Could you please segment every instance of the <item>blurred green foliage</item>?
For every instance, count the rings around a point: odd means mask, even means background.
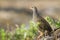
[[[60,20],[54,19],[48,16],[46,17],[45,18],[52,27],[52,25],[55,26],[56,28],[60,28]]]
[[[6,33],[4,30],[4,29],[2,29],[0,30],[0,35],[1,35],[1,37],[0,40],[6,40],[7,37],[7,40],[34,40],[35,37],[37,36],[37,32],[38,32],[38,24],[40,24],[37,22],[36,24],[34,22],[30,21],[30,25],[29,25],[29,28],[26,28],[26,26],[23,24],[21,26],[16,28],[14,35],[13,33],[11,34],[10,32],[9,33]],[[13,34],[13,35],[12,34]]]
[[[16,29],[16,31],[14,35],[14,40],[32,40],[36,37],[34,36],[37,36],[38,28],[38,22],[36,25],[35,23],[31,21],[30,24],[29,28],[27,29],[26,29],[24,24],[22,25],[21,26],[21,27]]]
[[[6,39],[5,35],[6,37],[6,34],[4,30],[5,29],[0,29],[0,40],[5,40]]]

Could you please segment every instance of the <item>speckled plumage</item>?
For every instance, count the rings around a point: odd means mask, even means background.
[[[50,35],[52,31],[52,29],[51,26],[49,24],[43,17],[40,16],[38,12],[36,7],[33,7],[32,11],[33,10],[33,20],[34,22],[40,22],[41,24],[39,25],[39,30],[42,31],[44,33],[46,30],[48,35]],[[35,16],[34,15],[35,15]],[[35,18],[34,18],[35,17]]]

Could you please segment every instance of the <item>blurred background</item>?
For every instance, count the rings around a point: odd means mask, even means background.
[[[59,0],[0,0],[0,22],[2,24],[3,23],[5,26],[4,26],[5,27],[6,25],[5,25],[8,21],[10,24],[14,24],[12,26],[14,26],[15,27],[15,24],[20,25],[23,23],[27,25],[29,24],[28,21],[30,21],[32,17],[32,14],[30,14],[30,12],[27,14],[24,12],[21,13],[19,12],[19,9],[27,10],[32,12],[32,10],[30,10],[31,7],[36,6],[38,8],[38,11],[40,14],[39,15],[41,15],[42,17],[50,16],[51,17],[55,19],[57,19],[60,20],[60,1]],[[8,10],[10,10],[9,12]],[[3,26],[3,25],[0,25]],[[29,16],[29,15],[31,15]],[[14,11],[15,10],[15,11]],[[17,11],[17,12],[16,11]],[[41,12],[41,13],[40,12]],[[28,23],[28,24],[27,23]]]
[[[60,1],[59,0],[2,0],[0,1],[0,8],[16,8],[16,9],[19,9],[19,8],[24,7],[24,8],[31,8],[32,6],[36,6],[38,8],[39,11],[44,10],[44,11],[42,11],[43,12],[42,14],[44,15],[50,15],[51,16],[51,15],[55,17],[59,16],[60,13]],[[56,9],[58,9],[56,10]],[[49,11],[49,12],[48,12]],[[53,15],[52,14],[53,14]]]
[[[32,12],[30,9],[31,7],[36,6],[38,8],[38,12],[40,13],[39,15],[41,15],[43,17],[49,16],[55,19],[57,19],[60,20],[60,1],[59,0],[0,0],[0,22],[2,24],[3,23],[5,26],[6,22],[9,22],[10,24],[14,24],[12,25],[13,26],[15,27],[15,24],[21,25],[23,22],[24,24],[28,25],[27,23],[28,23],[28,21],[30,21],[32,17],[32,14],[30,15],[30,12],[27,14],[24,12],[21,13],[19,12],[19,9],[28,10]],[[10,11],[8,11],[9,9]],[[15,10],[15,11],[14,10]],[[17,11],[17,12],[16,12]],[[41,12],[41,13],[40,12]],[[30,15],[30,16],[29,16]],[[2,25],[1,25],[2,26]]]

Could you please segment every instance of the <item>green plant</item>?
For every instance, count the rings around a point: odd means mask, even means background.
[[[0,36],[1,36],[0,40],[34,40],[35,36],[37,36],[38,28],[38,24],[40,23],[36,23],[36,25],[34,22],[30,21],[30,24],[28,29],[26,29],[26,27],[23,23],[20,27],[16,28],[14,35],[13,33],[13,36],[10,32],[8,33],[5,32],[4,29],[0,29]]]
[[[6,31],[5,33],[4,29],[0,29],[0,40],[6,40]]]
[[[24,23],[22,26],[21,24],[21,27],[16,29],[14,36],[13,34],[14,40],[24,40],[24,33],[26,32]]]
[[[57,20],[55,20],[48,16],[44,18],[48,21],[51,26],[53,25],[54,26],[57,28],[60,28],[60,20],[55,19]]]
[[[37,36],[38,28],[38,24],[40,23],[36,23],[36,25],[34,22],[30,21],[30,24],[28,29],[27,30],[24,24],[23,24],[19,27],[21,28],[17,28],[14,35],[13,36],[13,40],[32,40],[36,37],[34,36]]]
[[[37,35],[38,29],[38,24],[40,23],[35,23],[32,21],[30,21],[30,26],[28,27],[30,27],[27,32],[27,36],[32,39],[29,40],[33,40]],[[28,35],[28,33],[29,33],[29,34]]]

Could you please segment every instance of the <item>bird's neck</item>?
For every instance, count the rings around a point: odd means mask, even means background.
[[[34,23],[35,21],[36,20],[38,16],[38,12],[36,8],[34,9],[33,10],[33,19]]]

